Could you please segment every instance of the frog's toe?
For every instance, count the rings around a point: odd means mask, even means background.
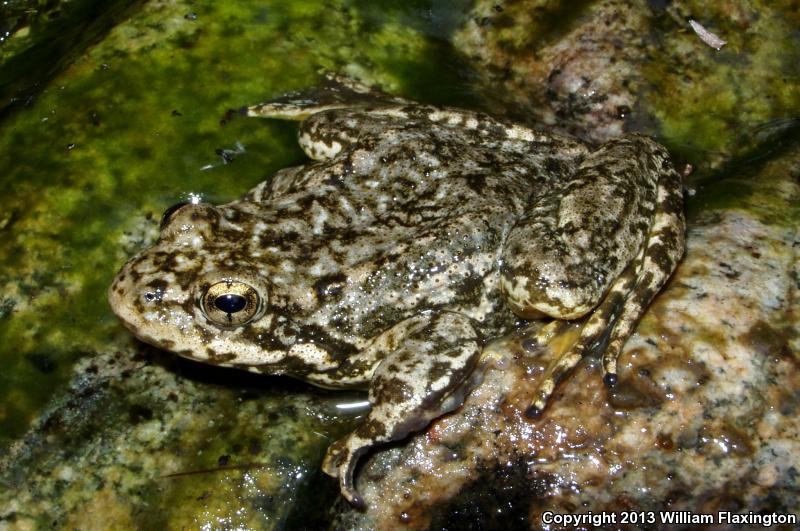
[[[603,380],[606,386],[610,388],[612,388],[616,386],[618,379],[618,377],[616,373],[611,373],[607,372],[604,376]]]
[[[530,419],[536,419],[540,417],[543,411],[543,406],[541,407],[535,404],[531,404],[525,411],[525,416]]]
[[[339,480],[340,490],[345,499],[354,507],[361,510],[366,509],[366,503],[363,497],[355,488],[355,470],[359,459],[373,443],[366,442],[353,434],[349,436],[336,442],[329,447],[323,462],[322,468],[325,473]]]
[[[322,466],[323,472],[331,477],[338,478],[343,458],[344,458],[345,452],[344,442],[341,440],[335,442],[328,448]]]

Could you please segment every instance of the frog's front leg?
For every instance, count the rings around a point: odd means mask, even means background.
[[[410,433],[423,429],[434,419],[458,407],[477,382],[477,371],[473,371],[479,359],[482,348],[481,340],[471,320],[463,314],[444,312],[428,312],[402,321],[377,338],[369,349],[357,358],[371,359],[375,356],[382,359],[374,373],[369,388],[369,398],[372,408],[364,422],[354,432],[330,446],[322,468],[328,474],[339,479],[342,494],[354,506],[363,508],[366,504],[354,486],[354,471],[359,458],[373,446],[406,437]]]
[[[542,411],[558,380],[578,363],[586,351],[598,345],[607,344],[602,363],[606,381],[610,386],[616,382],[616,358],[640,317],[675,268],[683,253],[684,227],[681,179],[672,167],[663,147],[642,135],[630,135],[609,142],[586,158],[575,175],[536,196],[527,217],[516,226],[506,243],[501,285],[512,308],[523,317],[551,316],[560,319],[576,319],[594,310],[574,344],[555,359],[546,370],[527,415],[534,416]]]

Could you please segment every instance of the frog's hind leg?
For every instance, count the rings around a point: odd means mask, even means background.
[[[363,508],[366,503],[354,487],[354,473],[358,459],[373,446],[402,438],[425,427],[434,419],[458,407],[477,382],[476,368],[482,348],[481,340],[470,319],[463,315],[451,312],[440,312],[413,317],[392,328],[377,339],[370,355],[385,356],[374,373],[369,390],[369,398],[372,408],[364,422],[354,432],[330,446],[322,468],[328,474],[339,479],[342,494],[354,506]]]
[[[632,288],[636,280],[636,264],[632,264],[615,282],[604,299],[582,326],[578,338],[572,342],[568,341],[563,350],[556,348],[556,356],[546,368],[541,380],[534,393],[534,399],[531,405],[526,409],[525,413],[530,419],[539,416],[544,409],[558,382],[579,363],[588,350],[602,340],[609,327],[625,302],[625,298]],[[553,332],[547,328],[543,328],[534,339],[536,343],[542,344],[548,342],[546,336],[552,336]],[[606,382],[614,384],[616,380],[616,373],[612,380],[606,377]],[[562,325],[561,321],[553,321],[554,325]],[[551,348],[555,346],[550,343]],[[623,339],[627,339],[627,334]]]
[[[605,382],[609,387],[617,383],[617,360],[622,348],[646,309],[672,273],[683,255],[685,226],[680,176],[667,164],[662,164],[662,170],[659,180],[654,217],[648,232],[645,246],[636,258],[615,281],[600,304],[583,325],[579,338],[569,348],[549,364],[536,391],[533,403],[526,411],[526,416],[535,417],[541,413],[559,380],[580,362],[587,350],[605,344],[602,361]],[[667,160],[665,151],[659,147],[654,154],[659,164]]]
[[[674,271],[684,253],[685,226],[681,180],[680,176],[670,168],[663,173],[658,191],[656,211],[653,223],[648,234],[647,244],[634,286],[625,290],[631,295],[624,299],[624,304],[611,332],[603,356],[604,381],[609,385],[614,385],[617,380],[617,359],[623,346],[646,309]]]

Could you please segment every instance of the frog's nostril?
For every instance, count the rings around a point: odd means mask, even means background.
[[[162,301],[163,291],[161,290],[156,290],[154,291],[146,291],[142,296],[145,301],[149,303]]]
[[[173,205],[166,209],[163,214],[161,220],[159,229],[162,229],[168,224],[171,217],[174,213],[184,206],[188,205],[190,203],[183,201],[185,202],[180,202]]]

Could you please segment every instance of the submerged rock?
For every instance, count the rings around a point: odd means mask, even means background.
[[[121,351],[90,356],[79,361],[69,389],[54,399],[50,407],[23,439],[12,445],[0,465],[0,528],[189,528],[210,527],[275,529],[302,525],[319,526],[327,517],[327,506],[339,495],[335,484],[324,477],[318,466],[326,447],[348,427],[336,405],[347,401],[349,396],[310,394],[307,387],[284,380],[253,376],[239,371],[209,372],[206,367],[180,360],[143,346],[132,346]]]
[[[794,81],[800,72],[800,43],[796,29],[800,19],[793,2],[751,2],[734,8],[728,3],[699,2],[691,0],[668,2],[640,2],[629,0],[606,0],[576,3],[551,0],[526,0],[515,2],[480,0],[473,6],[469,19],[453,38],[456,47],[473,59],[486,85],[503,88],[490,110],[538,122],[598,143],[627,131],[641,131],[658,137],[670,149],[708,172],[737,157],[770,148],[770,143],[796,125],[800,111],[800,87]],[[692,28],[692,21],[728,41],[719,51],[708,45]]]

